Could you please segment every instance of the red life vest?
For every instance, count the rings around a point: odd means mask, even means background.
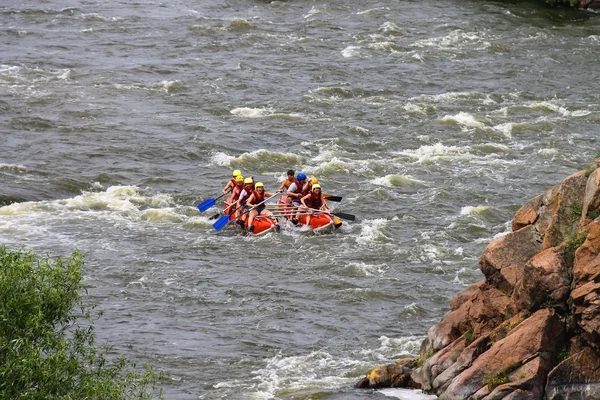
[[[241,193],[242,189],[236,185],[236,186],[233,187],[232,194],[230,202],[232,203],[238,200]]]
[[[314,193],[311,193],[310,197],[307,199],[306,204],[307,204],[309,208],[317,209],[321,208],[323,204],[322,199],[320,194],[318,197],[314,197]]]
[[[260,195],[256,190],[253,191],[254,199],[254,204],[256,204],[263,203],[254,208],[259,212],[265,208],[264,201],[264,190],[262,195]]]

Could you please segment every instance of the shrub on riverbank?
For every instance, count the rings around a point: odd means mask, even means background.
[[[8,251],[4,246],[0,246],[0,398],[6,399],[89,398],[106,399],[149,398],[161,396],[155,385],[159,377],[152,369],[146,366],[143,373],[136,372],[134,364],[123,357],[112,358],[108,357],[109,348],[97,349],[91,308],[83,303],[84,286],[81,282],[82,278],[83,255],[76,250],[69,258],[41,258],[30,252]]]

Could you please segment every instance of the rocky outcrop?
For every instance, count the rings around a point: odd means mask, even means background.
[[[402,360],[395,364],[375,368],[355,385],[360,388],[404,387],[419,388],[447,400],[470,399],[486,400],[499,399],[600,399],[600,159],[587,169],[574,174],[528,202],[516,212],[512,224],[512,232],[490,243],[480,258],[480,264],[485,280],[472,285],[455,296],[450,303],[450,310],[438,324],[429,329],[418,358]]]

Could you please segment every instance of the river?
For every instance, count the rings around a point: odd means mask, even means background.
[[[417,354],[427,330],[449,310],[449,300],[468,285],[483,279],[477,260],[488,243],[510,231],[512,215],[524,202],[593,162],[599,152],[600,82],[596,66],[600,44],[599,16],[575,10],[553,9],[532,2],[456,1],[222,1],[9,0],[0,5],[2,48],[0,59],[0,244],[63,257],[77,248],[85,253],[84,282],[90,286],[88,300],[106,311],[96,325],[98,340],[139,363],[148,363],[166,375],[161,384],[168,399],[384,399],[388,394],[405,399],[421,398],[421,393],[358,391],[351,386],[371,368]],[[324,192],[344,197],[331,208],[358,216],[331,234],[316,235],[286,224],[279,233],[250,238],[232,227],[213,230],[211,217],[222,205],[201,214],[194,205],[218,195],[235,168],[264,182],[267,190],[276,190],[290,168],[318,177]]]

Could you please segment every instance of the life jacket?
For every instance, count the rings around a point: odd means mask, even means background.
[[[307,204],[309,208],[315,209],[319,209],[321,208],[323,204],[321,194],[317,197],[314,196],[314,193],[311,193],[310,197],[307,199],[306,204]]]
[[[254,199],[255,199],[254,204],[256,204],[263,203],[261,204],[259,205],[254,209],[260,212],[261,211],[265,208],[264,199],[265,199],[264,194],[264,190],[262,195],[260,195],[256,190],[253,191]]]

